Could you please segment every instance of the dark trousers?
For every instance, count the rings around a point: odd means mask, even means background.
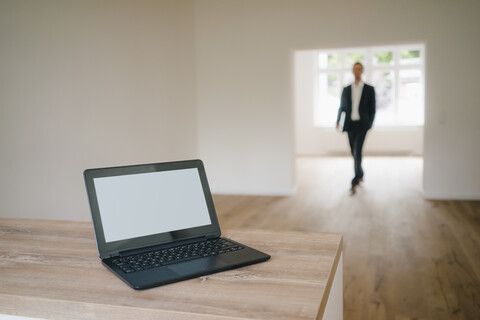
[[[352,181],[352,185],[359,185],[359,180],[363,178],[364,173],[362,167],[362,152],[363,146],[368,129],[362,125],[360,121],[354,121],[350,130],[348,131],[348,135],[351,152],[354,160],[354,169],[355,175]]]

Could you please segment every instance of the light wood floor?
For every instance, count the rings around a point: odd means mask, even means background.
[[[297,192],[291,197],[238,196],[216,195],[214,199],[222,228],[241,228],[295,230],[344,233],[344,319],[480,319],[480,202],[470,201],[426,201],[422,194],[422,159],[413,157],[364,157],[365,182],[355,196],[349,195],[349,184],[354,170],[351,158],[331,157],[325,158],[301,158],[297,160]]]

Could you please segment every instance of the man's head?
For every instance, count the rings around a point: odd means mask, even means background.
[[[353,66],[353,73],[355,77],[355,82],[358,83],[361,79],[361,78],[363,71],[363,66],[360,62],[356,62]]]

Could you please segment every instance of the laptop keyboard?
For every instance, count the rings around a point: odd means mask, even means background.
[[[123,257],[112,260],[113,264],[124,272],[129,273],[140,271],[172,264],[210,256],[243,249],[244,247],[223,238],[219,238],[211,240],[159,250],[141,254]]]

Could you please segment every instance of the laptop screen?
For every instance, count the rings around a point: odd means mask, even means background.
[[[202,237],[220,237],[220,229],[202,161],[198,160],[183,161],[129,166],[91,169],[85,170],[84,175],[99,253],[102,258],[114,256],[124,251],[165,244],[188,239]]]
[[[115,241],[174,231],[207,225],[211,223],[208,210],[199,175],[198,170],[194,168],[189,169],[165,171],[109,177],[93,178],[96,191],[100,215],[103,225],[105,239],[107,243]]]

